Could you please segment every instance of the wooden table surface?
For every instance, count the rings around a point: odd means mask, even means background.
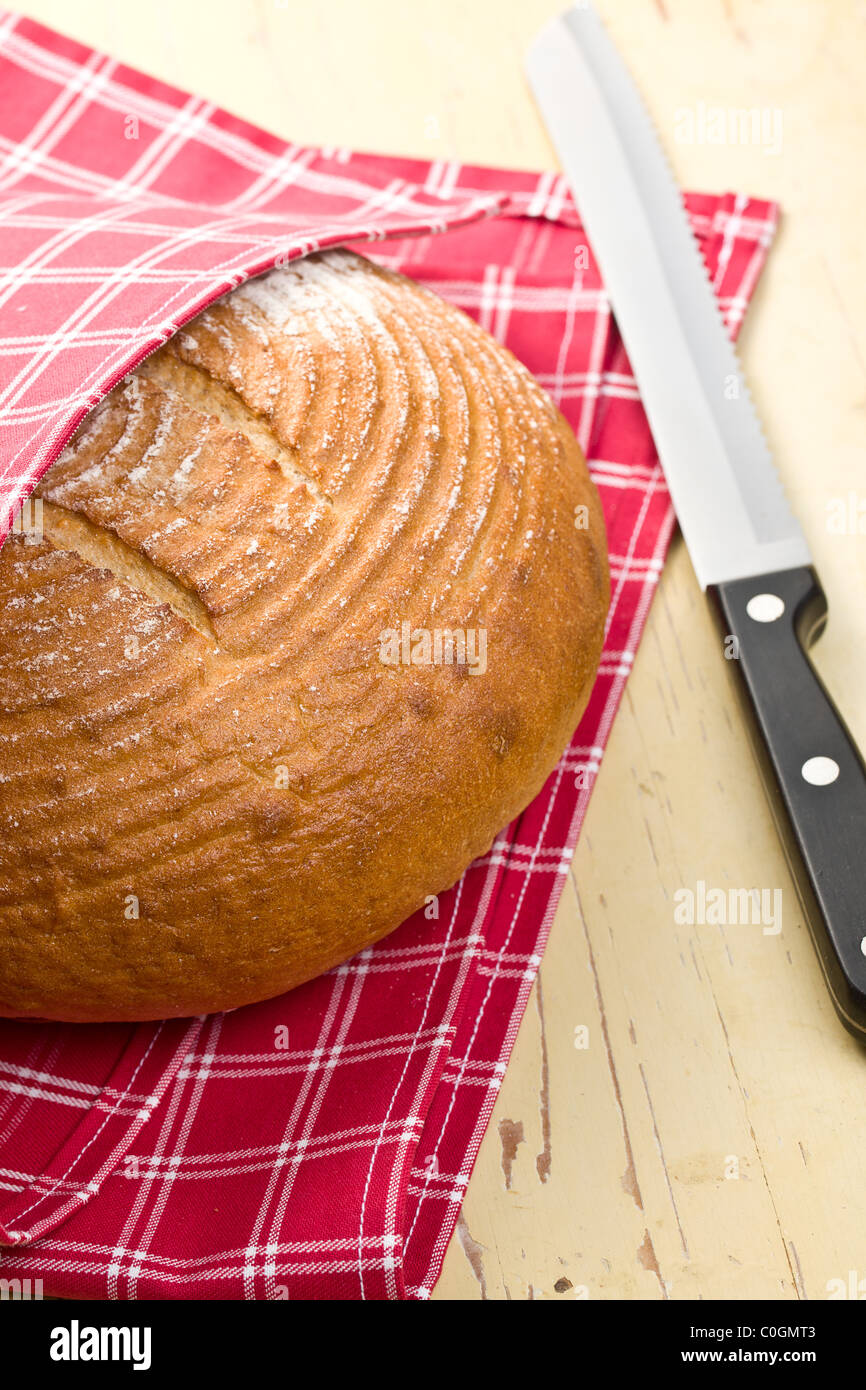
[[[866,1278],[866,1208],[861,1169],[866,1146],[866,1055],[836,1023],[727,683],[719,644],[681,542],[675,541],[604,761],[549,945],[434,1297],[455,1299],[824,1298]],[[599,8],[645,95],[683,187],[777,197],[784,222],[741,338],[744,365],[793,503],[806,530],[830,600],[830,627],[816,650],[816,664],[862,746],[866,746],[866,258],[863,222],[866,151],[866,4],[861,0],[600,0]],[[521,74],[529,38],[564,0],[332,0],[319,4],[292,0],[17,0],[19,9],[296,141],[533,168],[556,164]],[[780,889],[783,929],[676,925],[673,894],[702,881],[710,887]],[[716,108],[763,112],[763,138],[752,143],[712,142]]]

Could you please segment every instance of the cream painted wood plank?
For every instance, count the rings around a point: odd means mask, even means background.
[[[746,743],[717,639],[681,544],[675,543],[606,757],[545,958],[434,1298],[824,1298],[829,1280],[866,1275],[866,1211],[860,1197],[866,1057],[835,1022]],[[770,439],[830,597],[831,623],[816,651],[817,664],[861,743],[866,744],[866,543],[857,530],[857,505],[866,512],[866,261],[862,167],[866,150],[866,6],[862,0],[603,0],[599,7],[640,84],[683,186],[779,198],[784,222],[741,340],[743,360]],[[294,140],[534,168],[556,163],[520,74],[524,47],[560,0],[371,0],[312,5],[295,0],[155,0],[143,7],[111,0],[20,0],[19,8]],[[782,931],[766,936],[759,927],[679,926],[674,919],[675,893],[698,883],[782,891]],[[765,112],[767,139],[756,145],[683,140],[712,106]],[[855,521],[843,535],[830,530],[834,506],[846,504]],[[587,1027],[589,1047],[575,1048],[575,1028]]]

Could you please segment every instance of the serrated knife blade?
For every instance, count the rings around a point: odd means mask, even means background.
[[[538,35],[527,56],[527,71],[532,89],[577,200],[638,384],[679,521],[701,586],[811,562],[806,540],[789,507],[668,164],[639,93],[593,8],[582,3],[553,21]]]
[[[805,650],[824,627],[827,607],[804,534],[788,506],[674,180],[644,105],[624,64],[590,4],[581,2],[542,29],[527,55],[528,79],[561,161],[598,263],[637,382],[692,563],[719,619],[749,722],[764,782],[835,1007],[845,1026],[862,1040],[866,1035],[866,886],[862,851],[866,838],[866,766]]]

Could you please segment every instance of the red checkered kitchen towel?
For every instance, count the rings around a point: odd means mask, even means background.
[[[561,177],[295,147],[29,21],[0,12],[0,482],[5,514],[25,498],[87,410],[149,351],[218,295],[278,260],[346,241],[432,287],[478,320],[528,365],[564,411],[586,451],[605,507],[611,555],[612,603],[607,642],[591,703],[569,749],[537,799],[439,903],[438,920],[417,915],[381,944],[289,995],[225,1015],[136,1026],[0,1024],[0,1276],[41,1279],[45,1293],[93,1298],[429,1298],[521,1019],[673,526],[673,515],[640,400],[574,206]],[[777,222],[774,205],[741,197],[687,196],[687,204],[730,329],[736,332]]]

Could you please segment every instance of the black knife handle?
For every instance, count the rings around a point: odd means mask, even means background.
[[[866,767],[844,723],[805,653],[824,628],[828,606],[818,578],[810,566],[715,585],[708,590],[735,665],[765,786],[837,1013],[845,1026],[862,1041],[866,1036]]]

